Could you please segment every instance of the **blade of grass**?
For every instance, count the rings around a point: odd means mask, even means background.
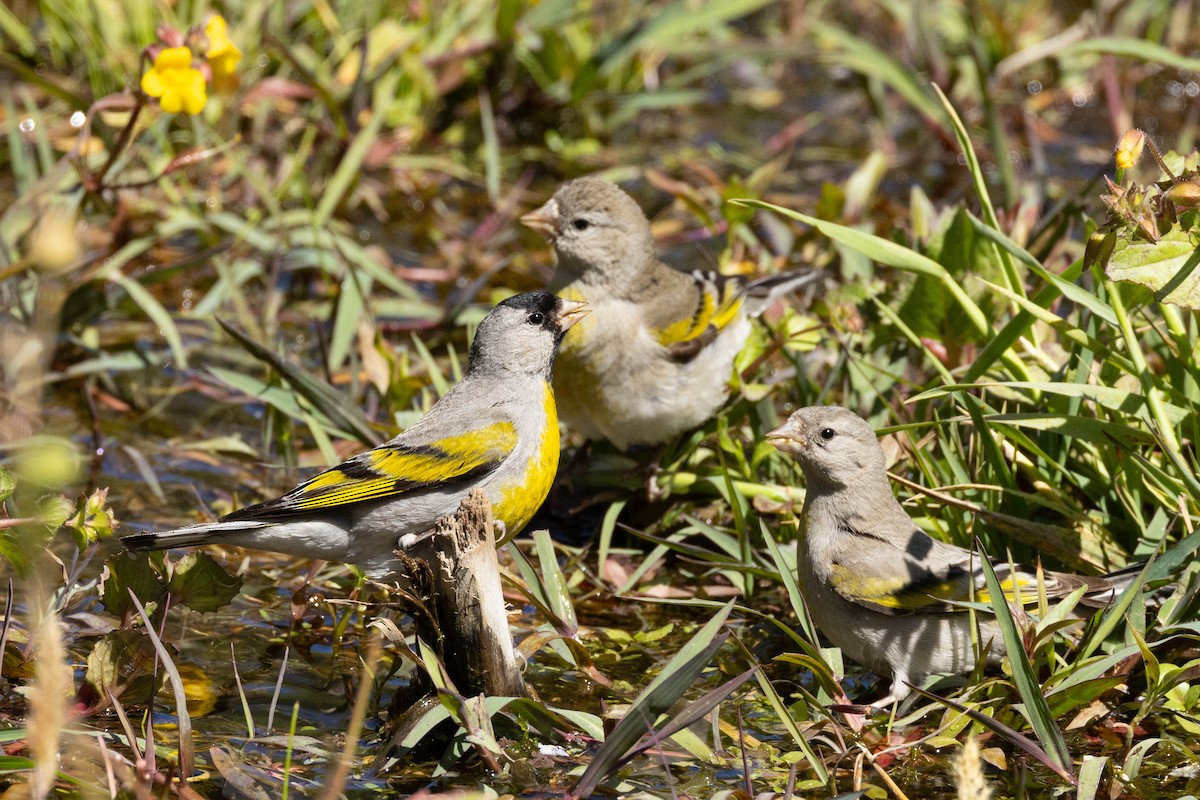
[[[327,778],[324,790],[321,796],[322,800],[335,800],[340,797],[358,746],[358,741],[366,716],[368,703],[382,650],[382,636],[378,629],[372,629],[371,636],[362,664],[362,668],[349,722],[346,729],[344,746],[337,760],[333,775]]]
[[[628,753],[627,758],[631,758],[657,745],[676,733],[702,719],[720,703],[727,698],[761,668],[756,665],[727,682],[711,690],[683,708],[664,725],[645,741]]]
[[[936,695],[918,687],[910,685],[912,692],[967,715],[972,719],[995,733],[1003,739],[1024,752],[1069,782],[1075,784],[1075,778],[1071,773],[1063,769],[1050,754],[1034,741],[1008,726],[981,712],[950,699]],[[1072,763],[1068,760],[1068,766]]]
[[[952,104],[935,82],[931,84],[952,124],[953,130],[961,148],[988,226],[997,231],[1001,230],[987,187],[987,183],[968,133]],[[1009,284],[1007,288],[1011,291],[1024,297],[1024,286],[1020,276],[1017,272],[1010,253],[992,243],[993,251],[1000,262]]]
[[[760,532],[786,591],[789,602],[809,642],[814,643],[818,641],[815,627],[808,613],[797,583],[795,571],[785,558],[780,547],[764,523],[760,520]]]
[[[668,710],[694,683],[729,636],[729,632],[719,632],[733,607],[731,600],[695,634],[638,696],[596,754],[577,784],[566,794],[568,800],[591,796],[601,781],[624,761],[629,751],[644,734],[650,731],[657,718]]]
[[[162,665],[168,676],[174,696],[178,731],[180,778],[182,784],[194,774],[194,745],[190,717],[187,707],[187,697],[183,681],[177,667],[159,637],[150,619],[132,588],[129,593]]]
[[[277,354],[255,341],[246,334],[223,320],[218,319],[218,324],[254,357],[272,367],[297,392],[340,429],[352,432],[359,441],[368,446],[375,446],[381,442],[381,437],[370,425],[360,409],[326,383],[309,375]]]
[[[983,312],[943,266],[930,258],[884,238],[853,228],[824,220],[762,201],[750,199],[734,199],[732,203],[770,210],[809,225],[831,239],[846,245],[877,262],[909,272],[928,276],[937,279],[955,299],[979,335],[986,337],[992,336],[991,326]]]
[[[1098,625],[1090,629],[1086,639],[1080,645],[1078,658],[1086,658],[1092,655],[1100,645],[1116,628],[1126,620],[1126,612],[1136,600],[1140,598],[1142,588],[1155,561],[1152,557],[1137,575],[1125,588],[1112,604],[1100,613],[1103,614]]]
[[[327,225],[334,211],[347,195],[351,185],[360,175],[363,163],[371,147],[376,141],[382,126],[390,116],[390,110],[397,101],[397,87],[404,73],[399,69],[387,71],[374,87],[372,107],[374,111],[369,121],[356,135],[339,162],[337,169],[320,194],[320,200],[313,214],[313,230],[321,230]]]
[[[1058,727],[1024,650],[1022,639],[1010,610],[1004,599],[1004,591],[988,558],[979,559],[984,574],[994,614],[1002,635],[1013,674],[1013,681],[1024,704],[1031,724],[1045,750],[1047,765],[1069,782],[1075,783],[1071,755],[1061,731]],[[984,552],[977,539],[976,548],[979,553]],[[966,707],[951,705],[965,711]]]

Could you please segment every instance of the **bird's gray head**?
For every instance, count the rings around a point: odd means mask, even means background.
[[[567,329],[588,313],[587,304],[562,299],[547,291],[535,291],[508,298],[496,306],[480,323],[470,349],[468,374],[506,374],[510,373],[539,374],[549,378],[558,345]]]
[[[607,282],[618,287],[630,284],[645,270],[647,261],[656,258],[648,220],[633,198],[612,183],[595,177],[584,177],[566,183],[540,208],[521,217],[523,223],[545,235],[555,249],[559,270],[586,281]]]
[[[870,425],[859,416],[841,406],[810,406],[794,412],[783,425],[767,433],[766,438],[779,449],[794,456],[804,472],[810,486],[816,484],[833,489],[846,488],[882,480],[886,484],[886,464],[884,454]]]

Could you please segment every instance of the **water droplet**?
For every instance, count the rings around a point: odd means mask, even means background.
[[[102,446],[95,448],[95,456],[103,456],[105,453],[105,448]]]
[[[1181,97],[1185,90],[1184,86],[1181,82],[1173,80],[1168,83],[1166,88],[1168,93],[1169,94],[1174,97]]]
[[[28,118],[21,120],[18,127],[21,132],[28,133],[32,132],[35,129],[36,125],[35,121],[31,118]]]
[[[1200,95],[1200,83],[1193,81],[1186,84],[1184,91],[1187,96],[1191,98],[1194,98]]]
[[[218,205],[217,199],[214,197],[208,197],[205,202],[206,206],[211,209],[216,209]]]
[[[256,65],[260,67],[267,67],[269,64],[269,57],[265,54],[261,54],[257,56],[255,61]]]
[[[1030,95],[1034,95],[1038,94],[1042,91],[1043,87],[1040,81],[1033,80],[1028,82],[1027,86],[1027,90]]]
[[[361,242],[367,242],[370,238],[370,233],[365,229],[360,229],[358,236]]]
[[[1088,98],[1087,93],[1081,90],[1077,90],[1072,96],[1072,102],[1077,108],[1086,105]]]
[[[82,111],[77,110],[71,114],[69,121],[72,127],[77,128],[81,128],[86,120],[86,114]]]

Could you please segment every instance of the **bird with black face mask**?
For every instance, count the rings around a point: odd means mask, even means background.
[[[465,376],[425,416],[393,439],[321,473],[278,498],[237,510],[218,521],[167,531],[126,536],[121,540],[129,549],[160,549],[217,543],[355,564],[374,577],[385,577],[395,570],[394,550],[404,549],[433,532],[437,519],[453,513],[472,488],[482,488],[491,504],[495,518],[513,536],[526,524],[546,498],[559,460],[559,430],[551,377],[556,351],[565,332],[588,313],[585,304],[540,291],[511,297],[494,308],[480,324],[472,344]]]

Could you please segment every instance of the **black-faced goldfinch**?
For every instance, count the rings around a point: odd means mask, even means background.
[[[783,273],[754,281],[704,271],[682,272],[658,260],[647,218],[635,201],[615,184],[589,176],[564,184],[542,207],[521,217],[523,223],[547,236],[557,257],[556,274],[549,288],[563,297],[587,302],[594,313],[565,337],[553,379],[562,417],[568,426],[590,439],[605,438],[623,450],[632,445],[661,443],[708,420],[726,400],[734,359],[752,330],[750,320],[784,294],[820,277],[817,271]]]
[[[394,571],[393,554],[432,532],[437,519],[453,513],[472,488],[484,489],[496,517],[513,536],[531,519],[549,492],[559,461],[559,434],[551,374],[557,348],[565,332],[588,313],[583,303],[561,299],[544,290],[511,297],[498,305],[481,321],[470,349],[469,364],[462,381],[437,402],[425,416],[392,440],[319,474],[280,497],[236,511],[215,522],[168,531],[127,536],[121,540],[130,549],[156,549],[217,543],[356,564],[373,577],[383,577]]]
[[[990,601],[978,553],[934,539],[918,529],[892,494],[886,472],[885,456],[869,424],[843,407],[803,407],[765,437],[779,449],[794,456],[806,476],[806,497],[801,515],[797,562],[799,588],[814,623],[829,640],[862,666],[893,674],[890,694],[872,705],[884,706],[909,694],[908,686],[931,674],[968,672],[976,665],[968,610],[946,601]],[[1100,578],[1045,571],[1042,578],[1047,598],[1055,601],[1085,586],[1074,615],[1085,616],[1108,603],[1133,576],[1133,570]],[[1038,580],[1035,573],[993,561],[1007,600],[1029,606],[1037,602]],[[990,647],[988,662],[996,662],[1007,654],[995,617],[978,613],[979,644]]]

